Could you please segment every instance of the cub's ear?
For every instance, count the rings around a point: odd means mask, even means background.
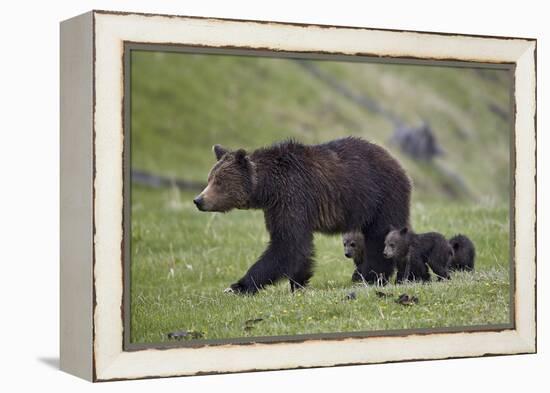
[[[407,234],[409,230],[408,231],[408,227],[404,226],[406,227],[401,228],[400,233],[402,235],[403,235]]]
[[[229,151],[217,143],[212,148],[213,151],[217,160],[220,160],[223,155]]]
[[[452,247],[455,251],[458,251],[459,247],[459,244],[458,243],[454,243],[453,242]]]

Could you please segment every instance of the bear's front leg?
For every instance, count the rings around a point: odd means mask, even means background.
[[[411,267],[411,263],[412,263],[410,254],[405,257],[404,262],[402,277],[402,280],[405,281],[409,281],[410,277]]]
[[[312,245],[313,237],[312,233],[308,233],[303,236],[297,236],[289,231],[283,231],[276,234],[272,234],[269,245],[257,262],[252,265],[246,274],[237,282],[231,285],[227,291],[245,294],[254,294],[265,286],[273,284],[282,278],[288,278],[291,284],[292,291],[306,286],[312,274]]]
[[[408,274],[406,277],[405,272],[405,267],[407,263],[405,259],[401,259],[396,261],[397,272],[396,275],[396,284],[401,284],[406,281],[407,281],[408,277]]]

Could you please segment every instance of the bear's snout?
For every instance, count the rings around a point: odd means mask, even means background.
[[[203,211],[204,200],[201,194],[193,199],[193,203],[195,204],[198,209],[198,210]]]
[[[345,252],[345,254],[344,254],[346,258],[351,258],[352,256],[351,252]]]

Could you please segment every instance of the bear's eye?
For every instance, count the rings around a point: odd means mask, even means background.
[[[353,249],[355,246],[355,242],[351,242],[350,245]]]
[[[391,243],[388,245],[392,248],[396,247],[395,246],[395,244]]]

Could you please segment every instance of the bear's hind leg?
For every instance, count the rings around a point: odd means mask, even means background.
[[[431,281],[430,273],[428,267],[423,261],[419,261],[419,263],[415,266],[411,268],[410,280],[413,281],[418,281],[427,282]]]
[[[358,268],[359,273],[360,273],[365,281],[369,284],[385,285],[388,283],[391,276],[393,274],[395,262],[391,259],[387,259],[383,257],[384,241],[384,236],[368,237],[365,236],[365,260]]]
[[[301,270],[290,275],[289,276],[289,280],[291,291],[292,293],[296,290],[304,289],[308,284],[310,279],[313,275],[313,262],[311,259],[307,259],[306,262]]]
[[[293,291],[303,289],[308,285],[310,279],[313,275],[313,271],[314,259],[313,261],[314,253],[312,249],[310,250],[303,250],[305,251],[309,251],[309,255],[301,258],[297,255],[292,266],[289,266],[289,272],[288,277],[290,285],[291,292],[295,292]]]

